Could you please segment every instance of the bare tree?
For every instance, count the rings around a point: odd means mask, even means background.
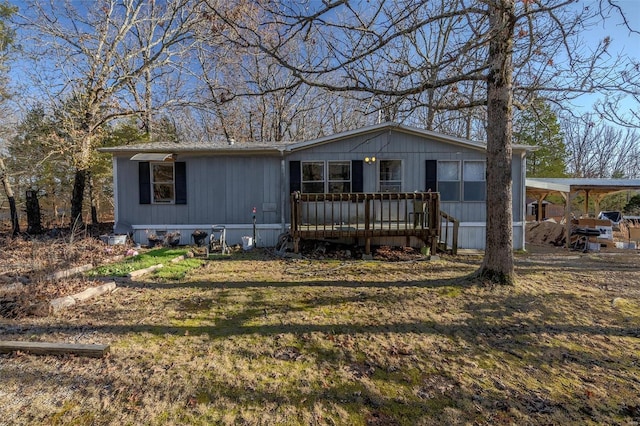
[[[640,84],[638,86],[624,93],[611,94],[598,101],[594,105],[594,109],[599,116],[614,124],[625,127],[634,128],[640,127]],[[640,69],[640,62],[634,65],[635,69]]]
[[[149,86],[154,71],[171,66],[174,53],[183,48],[191,38],[191,26],[198,16],[196,0],[169,0],[160,4],[138,0],[100,0],[89,5],[65,0],[48,2],[28,0],[17,21],[24,37],[33,39],[32,43],[25,43],[27,57],[33,61],[31,69],[38,71],[29,75],[37,82],[52,105],[68,102],[65,108],[57,108],[65,113],[64,117],[66,141],[69,147],[68,155],[72,158],[76,170],[71,205],[71,222],[82,220],[82,211],[87,173],[102,126],[112,120],[128,116],[143,114],[145,125],[150,126],[149,114],[151,90]],[[144,97],[143,108],[138,105],[125,107],[131,98],[131,89],[142,81]]]
[[[640,174],[640,147],[637,142],[638,134],[635,129],[616,127],[601,122],[595,114],[586,114],[580,117],[565,117],[562,122],[563,131],[565,136],[565,143],[569,156],[568,163],[569,173],[575,177],[586,178],[637,178]]]
[[[291,71],[303,83],[342,92],[359,92],[382,98],[389,97],[402,103],[411,98],[421,99],[430,108],[436,108],[434,91],[470,87],[479,95],[477,82],[485,87],[483,96],[470,96],[469,90],[448,104],[449,109],[487,105],[487,206],[492,206],[488,221],[485,259],[478,274],[490,280],[505,283],[513,282],[511,195],[511,118],[513,104],[525,104],[535,98],[564,99],[597,89],[612,89],[613,70],[619,69],[618,62],[606,60],[607,40],[589,51],[580,48],[579,32],[600,17],[598,10],[576,9],[573,1],[478,0],[443,2],[370,1],[365,3],[339,1],[297,4],[292,2],[268,2],[242,6],[251,7],[253,12],[239,19],[236,7],[222,7],[212,0],[209,4],[211,12],[226,24],[230,41],[247,46],[253,46],[275,58],[281,66]],[[439,41],[441,49],[435,54],[423,34],[435,34],[451,25],[458,30],[451,33],[448,39]],[[266,38],[261,31],[265,24],[271,28],[276,24],[279,31]],[[287,47],[292,43],[302,43],[304,50],[295,54]],[[638,81],[637,72],[628,79]],[[604,0],[601,8],[611,8]],[[425,115],[429,126],[430,115]]]
[[[4,161],[0,156],[0,183],[2,184],[3,188],[8,200],[10,209],[10,213],[12,228],[12,232],[14,236],[20,232],[20,228],[17,213],[15,197],[9,179],[6,167]]]
[[[479,275],[498,282],[513,283],[511,195],[511,118],[513,105],[525,104],[536,97],[561,100],[597,89],[613,89],[612,78],[619,67],[617,61],[606,61],[607,40],[589,51],[581,47],[580,31],[600,18],[599,9],[576,8],[573,1],[462,0],[449,2],[371,1],[360,3],[337,1],[310,3],[281,2],[235,3],[235,7],[223,6],[215,0],[208,0],[211,13],[226,25],[219,31],[235,44],[255,47],[276,59],[281,66],[289,70],[303,83],[345,93],[359,92],[378,97],[390,97],[400,103],[412,98],[420,99],[430,108],[435,108],[434,91],[466,88],[465,94],[446,106],[455,109],[484,105],[486,109],[487,143],[487,230],[486,253]],[[441,40],[441,50],[435,54],[423,34],[433,34],[452,25],[455,29],[446,40]],[[266,38],[262,29],[277,26],[278,30]],[[304,49],[294,53],[288,46],[300,42]],[[605,1],[600,4],[603,9],[612,7]],[[480,86],[484,86],[484,96],[478,96]],[[636,72],[628,78],[638,81]],[[248,8],[252,13],[239,13]]]
[[[4,2],[0,2],[0,103],[5,103],[9,96],[7,89],[6,62],[8,58],[9,47],[14,41],[14,33],[13,29],[7,26],[7,21],[15,11],[15,8]],[[1,183],[9,204],[12,229],[12,234],[17,235],[20,231],[16,202],[9,176],[9,172],[2,157],[3,152],[0,152],[0,183]],[[5,119],[8,115],[3,112]]]
[[[346,94],[339,94],[301,83],[290,70],[281,67],[274,58],[254,47],[232,44],[217,31],[210,31],[208,26],[195,34],[198,41],[191,52],[193,60],[185,62],[186,70],[190,72],[195,85],[190,89],[189,106],[198,118],[189,127],[200,126],[204,135],[199,139],[214,140],[261,141],[301,140],[317,137],[332,129],[345,130],[355,118],[371,112],[355,112],[361,104],[351,104]],[[341,106],[351,111],[351,115],[319,113]],[[209,17],[211,27],[219,29],[214,18]],[[291,45],[288,49],[297,50],[297,45]],[[343,117],[336,122],[336,117]]]

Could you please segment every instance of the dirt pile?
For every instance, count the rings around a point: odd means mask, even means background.
[[[562,246],[565,242],[565,226],[552,221],[544,221],[542,222],[537,222],[527,223],[525,232],[526,242],[530,244],[551,244],[555,246]]]

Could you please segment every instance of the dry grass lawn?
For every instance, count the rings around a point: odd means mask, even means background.
[[[151,275],[135,282],[121,281],[116,292],[84,303],[55,316],[0,320],[2,339],[110,344],[113,352],[105,359],[14,354],[0,356],[0,425],[38,424],[73,425],[257,424],[274,425],[609,424],[631,425],[640,422],[640,255],[636,254],[585,254],[561,251],[552,253],[517,255],[518,284],[510,288],[489,288],[467,279],[482,259],[462,256],[430,262],[417,261],[389,263],[375,261],[285,260],[260,252],[234,254],[230,259],[211,260],[174,282]]]

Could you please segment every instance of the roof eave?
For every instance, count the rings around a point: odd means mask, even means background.
[[[214,149],[210,148],[194,149],[190,148],[184,149],[177,149],[171,150],[159,148],[131,148],[123,149],[99,148],[98,151],[101,152],[110,153],[117,156],[124,155],[129,155],[133,153],[164,153],[170,151],[174,154],[187,155],[240,155],[267,154],[280,155],[283,150],[273,147],[253,148],[231,149]]]

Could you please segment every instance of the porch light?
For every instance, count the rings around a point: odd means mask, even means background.
[[[368,164],[375,163],[376,159],[376,157],[374,156],[370,157],[365,157],[364,162]]]

